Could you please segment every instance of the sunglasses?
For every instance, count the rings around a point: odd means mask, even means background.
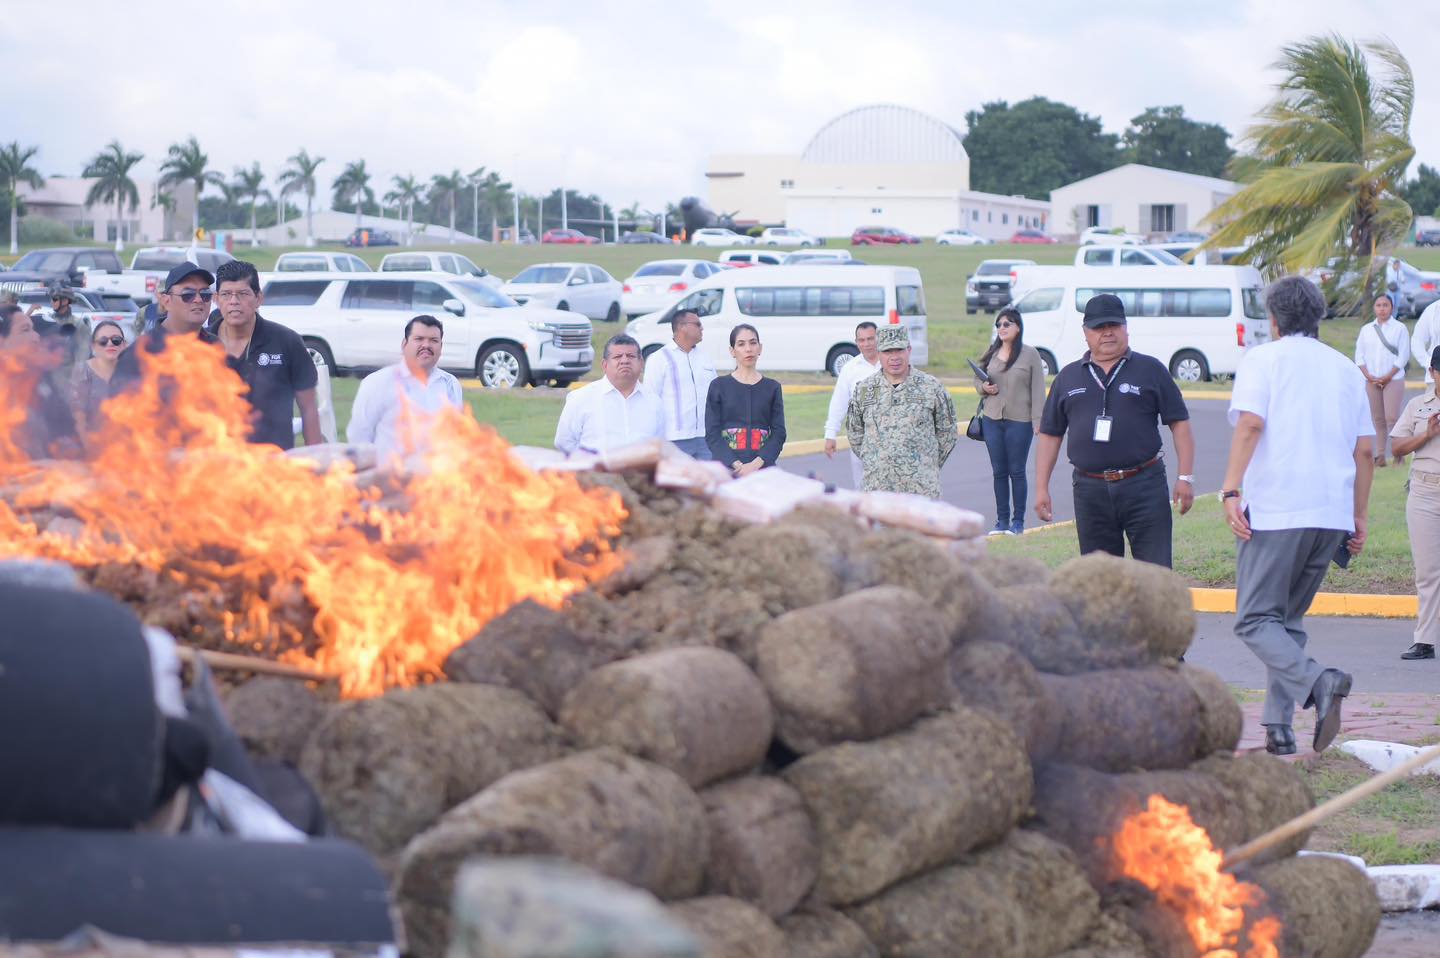
[[[995,323],[995,328],[999,329],[1000,328],[1013,327],[1018,325],[1011,320],[1003,320]]]
[[[102,347],[109,346],[123,346],[125,341],[123,336],[114,336],[112,337],[101,337],[94,340],[95,344]]]
[[[193,303],[197,297],[204,303],[210,303],[214,296],[214,291],[208,288],[200,290],[188,289],[177,292],[171,292],[171,295],[178,296],[181,301],[187,304]]]

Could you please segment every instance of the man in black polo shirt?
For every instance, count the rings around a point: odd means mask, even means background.
[[[259,317],[258,310],[263,301],[257,270],[251,263],[235,260],[222,265],[216,272],[217,292],[221,321],[215,331],[228,356],[227,363],[249,387],[247,398],[256,413],[251,442],[272,444],[288,450],[294,446],[293,407],[299,405],[304,441],[308,446],[322,442],[316,393],[317,371],[300,336],[292,330]]]
[[[1058,458],[1062,436],[1068,433],[1067,454],[1075,469],[1073,482],[1075,518],[1081,554],[1100,551],[1123,557],[1127,536],[1133,558],[1170,567],[1172,563],[1172,519],[1158,421],[1170,426],[1179,460],[1179,473],[1172,497],[1183,515],[1193,504],[1194,443],[1187,407],[1166,367],[1154,358],[1130,351],[1123,303],[1113,294],[1098,294],[1086,304],[1083,321],[1088,350],[1081,359],[1066,366],[1054,380],[1042,416],[1038,444],[1036,514],[1044,522],[1054,518],[1048,483]]]

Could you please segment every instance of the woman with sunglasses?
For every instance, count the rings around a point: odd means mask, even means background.
[[[1045,365],[1035,348],[1023,344],[1023,321],[1020,311],[1007,307],[998,314],[995,323],[996,336],[977,364],[987,375],[989,381],[975,380],[976,391],[982,396],[982,430],[991,462],[997,515],[996,525],[988,535],[1019,535],[1023,530],[1028,491],[1026,468],[1031,441],[1038,431],[1045,400]]]
[[[71,383],[71,401],[76,420],[82,435],[94,428],[99,423],[101,403],[110,395],[110,386],[120,354],[125,347],[125,340],[121,327],[113,321],[105,320],[97,324],[91,334],[90,357],[76,366]]]

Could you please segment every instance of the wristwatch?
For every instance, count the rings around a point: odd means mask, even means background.
[[[1235,490],[1223,490],[1219,492],[1217,498],[1223,504],[1225,500],[1233,498],[1239,498],[1241,495],[1241,491],[1237,489]]]
[[[1177,475],[1177,481],[1184,481],[1194,486],[1194,475]]]

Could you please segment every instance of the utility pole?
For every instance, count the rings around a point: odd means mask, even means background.
[[[520,194],[518,186],[518,153],[514,160],[515,174],[511,174],[515,184],[512,190],[513,203],[514,207],[513,218],[512,243],[519,245],[520,241]]]

